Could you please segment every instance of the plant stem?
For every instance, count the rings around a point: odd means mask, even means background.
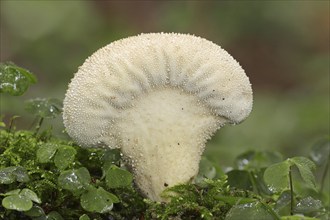
[[[20,116],[14,116],[12,117],[11,118],[9,123],[9,127],[8,130],[7,130],[9,134],[11,133],[14,123],[14,121]],[[7,146],[8,146],[9,136],[8,136],[6,140],[4,145]]]
[[[269,213],[273,216],[275,220],[280,220],[281,218],[270,206],[265,203],[260,201],[260,202],[268,212]]]
[[[257,181],[255,177],[255,175],[253,171],[249,171],[251,172],[247,172],[249,173],[249,177],[253,187],[253,191],[257,193],[258,195],[262,195],[260,193],[260,191],[256,183],[257,183]]]
[[[10,120],[9,124],[8,133],[11,133],[14,123],[14,122],[16,119],[17,118],[20,116],[13,116]]]
[[[45,117],[41,117],[39,120],[37,125],[36,128],[34,135],[38,135],[36,134],[38,133],[41,126],[43,122],[44,118]]]
[[[291,201],[290,208],[290,214],[293,215],[294,213],[293,214],[294,204],[293,189],[292,174],[292,166],[290,166],[289,169],[289,176],[290,192]]]
[[[323,190],[326,177],[328,172],[329,166],[329,158],[328,158],[323,172],[321,182],[320,192],[322,195]]]

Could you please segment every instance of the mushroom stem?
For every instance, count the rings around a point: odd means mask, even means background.
[[[205,143],[221,124],[225,123],[226,119],[215,115],[193,95],[172,87],[166,87],[156,91],[152,91],[140,99],[135,100],[133,104],[135,108],[129,108],[121,112],[122,116],[122,120],[118,125],[119,141],[122,152],[126,156],[135,176],[136,183],[143,193],[148,197],[156,201],[162,201],[160,194],[165,188],[181,183],[185,183],[193,179],[198,172],[198,167],[201,155],[204,149]]]

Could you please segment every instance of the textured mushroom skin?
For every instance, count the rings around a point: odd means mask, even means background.
[[[240,123],[248,116],[252,108],[252,90],[249,80],[244,71],[236,61],[225,51],[215,44],[204,39],[190,35],[180,34],[144,34],[120,40],[103,47],[86,60],[70,83],[64,102],[64,109],[63,114],[64,124],[69,135],[82,146],[91,147],[104,144],[112,148],[120,148],[133,171],[136,184],[148,198],[158,201],[162,201],[160,194],[165,188],[180,183],[184,183],[190,180],[197,174],[200,158],[206,142],[216,130],[226,123]]]
[[[207,110],[207,108],[200,104],[194,96],[172,88],[165,88],[150,93],[145,97],[134,103],[135,107],[123,112],[123,119],[119,126],[119,131],[126,131],[120,133],[121,148],[124,155],[128,155],[131,167],[135,174],[135,180],[142,192],[151,199],[159,201],[161,199],[159,195],[167,186],[172,186],[179,183],[186,183],[197,174],[200,158],[207,138],[218,128],[220,123],[226,121],[213,115]]]

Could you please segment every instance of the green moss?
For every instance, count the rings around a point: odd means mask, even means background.
[[[327,191],[318,192],[306,185],[299,185],[299,180],[295,179],[295,189],[304,190],[309,197],[303,197],[295,190],[293,197],[294,205],[290,204],[291,196],[285,185],[279,192],[273,193],[264,190],[266,186],[262,176],[265,171],[269,174],[268,167],[278,161],[284,161],[277,154],[276,161],[271,153],[249,152],[238,156],[237,163],[237,168],[225,174],[204,157],[201,163],[201,170],[194,183],[175,186],[164,191],[163,196],[169,201],[165,203],[155,202],[142,197],[132,182],[132,175],[127,170],[120,168],[122,163],[119,151],[107,149],[88,149],[80,148],[70,141],[58,139],[52,136],[50,130],[37,133],[30,131],[16,131],[3,128],[0,132],[0,173],[1,179],[0,186],[0,194],[3,202],[0,208],[0,217],[4,219],[31,219],[35,220],[42,217],[57,219],[77,219],[81,217],[93,219],[174,219],[234,219],[238,216],[247,215],[262,219],[279,219],[283,216],[289,216],[291,212],[308,216],[312,219],[317,216],[321,219],[326,219],[329,214],[327,204]],[[26,206],[19,206],[22,201],[33,201],[33,207],[25,212]],[[20,193],[24,189],[34,195],[35,202],[25,195],[11,193],[11,192]],[[245,179],[233,174],[238,172],[247,174]],[[327,164],[327,158],[323,159],[319,165]],[[324,151],[328,145],[315,149]],[[281,176],[281,169],[274,175]],[[101,198],[95,200],[93,193]],[[244,159],[244,166],[239,165]],[[14,206],[10,202],[17,202]],[[320,166],[323,170],[325,166]],[[72,177],[77,177],[73,181]],[[93,202],[92,206],[89,202]]]

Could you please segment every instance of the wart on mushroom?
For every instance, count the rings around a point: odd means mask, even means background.
[[[94,147],[104,144],[112,148],[120,148],[134,174],[136,184],[147,197],[153,200],[162,201],[160,194],[167,187],[192,180],[198,172],[200,160],[207,140],[222,126],[227,123],[236,124],[244,120],[249,114],[252,108],[252,90],[249,80],[241,66],[224,50],[216,44],[199,37],[183,34],[152,33],[139,35],[116,41],[99,50],[86,60],[72,79],[65,97],[63,114],[64,124],[69,135],[82,146],[89,147]]]

